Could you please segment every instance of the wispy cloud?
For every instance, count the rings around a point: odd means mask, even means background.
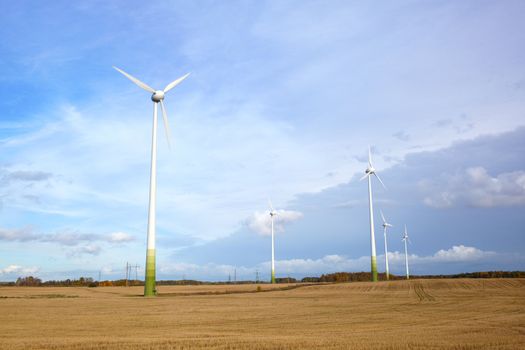
[[[68,250],[67,255],[70,257],[79,257],[85,255],[92,255],[94,256],[99,255],[102,250],[102,249],[99,245],[93,244],[87,244],[87,245],[75,248],[71,250]]]
[[[97,234],[73,232],[69,231],[49,234],[43,234],[36,233],[32,227],[27,227],[22,229],[10,229],[0,228],[0,240],[25,242],[30,241],[46,243],[55,243],[66,246],[75,246],[87,242],[95,242],[97,241],[117,244],[121,244],[134,241],[134,236],[124,232],[115,232],[107,234]]]
[[[34,182],[47,180],[51,178],[52,174],[47,172],[28,170],[19,170],[9,171],[3,168],[3,174],[0,175],[1,181],[8,183],[12,181]]]
[[[20,274],[25,275],[30,274],[34,274],[39,271],[39,267],[25,267],[18,265],[8,265],[8,266],[2,269],[0,269],[0,274],[5,275],[13,275]]]
[[[21,229],[10,229],[0,228],[0,240],[9,241],[21,241],[21,242],[37,240],[40,237],[33,233],[33,229],[30,227],[26,227]]]
[[[124,232],[113,232],[115,233],[111,233],[107,239],[110,242],[117,243],[130,242],[134,240],[135,240],[135,238],[129,234]]]
[[[395,132],[397,133],[392,134],[392,136],[402,141],[409,141],[410,139],[410,135],[404,131],[400,130],[402,131]]]

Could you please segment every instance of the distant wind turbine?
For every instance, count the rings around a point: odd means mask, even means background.
[[[269,202],[270,211],[269,213],[271,220],[271,248],[271,256],[272,254],[271,263],[271,283],[275,283],[275,271],[274,250],[274,218],[277,214],[277,213],[274,209],[272,204],[270,200],[268,200]]]
[[[382,225],[384,229],[384,235],[385,255],[385,261],[386,279],[389,280],[389,271],[388,256],[387,239],[387,235],[386,235],[388,226],[389,227],[393,227],[394,226],[387,222],[382,211],[380,211],[381,216],[383,223]]]
[[[371,176],[375,175],[383,187],[386,189],[386,187],[382,181],[377,174],[375,169],[372,164],[371,153],[370,147],[369,146],[368,159],[368,166],[365,171],[365,175],[360,179],[363,180],[368,177],[369,206],[370,228],[371,250],[371,267],[372,281],[376,282],[378,280],[377,273],[376,245],[375,244],[374,222],[373,213],[372,191],[371,182]]]
[[[141,88],[153,94],[150,99],[154,102],[152,141],[151,166],[150,181],[149,206],[147,240],[147,247],[144,296],[156,296],[156,266],[155,239],[156,217],[156,191],[157,193],[156,176],[157,144],[157,124],[158,104],[160,102],[165,130],[168,142],[168,146],[170,146],[170,131],[166,112],[163,101],[166,93],[179,84],[190,75],[188,73],[170,83],[162,90],[156,90],[120,69],[114,66],[115,69]]]
[[[411,243],[411,242],[408,236],[406,224],[404,234],[402,240],[404,241],[405,251],[405,256],[406,274],[406,278],[408,281],[409,277],[409,271],[408,258],[407,245],[407,241]]]

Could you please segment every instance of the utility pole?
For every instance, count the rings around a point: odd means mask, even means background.
[[[130,266],[128,262],[126,262],[126,277],[125,286],[128,287],[129,285],[128,281],[129,279]]]
[[[236,284],[236,267],[234,270],[234,284]]]
[[[260,283],[259,282],[259,273],[257,268],[256,270],[256,284]]]
[[[135,280],[133,281],[138,281],[138,269],[140,266],[136,264],[134,265],[130,265],[129,267],[130,271],[129,275],[131,279],[131,269],[134,268],[135,270]]]
[[[230,285],[231,281],[231,273],[229,273],[228,278],[228,282]]]
[[[139,265],[135,265],[135,273],[136,271],[135,276],[135,280],[139,281],[138,280],[138,270],[140,267]]]

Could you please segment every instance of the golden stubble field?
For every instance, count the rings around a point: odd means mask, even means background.
[[[294,289],[252,293],[257,289],[255,285],[206,286],[159,286],[160,297],[154,298],[141,298],[142,287],[54,288],[10,287],[0,288],[0,349],[525,349],[525,279],[498,279],[482,280],[450,279],[446,280],[418,280],[371,283],[367,282],[302,286]],[[264,284],[263,290],[275,288]]]

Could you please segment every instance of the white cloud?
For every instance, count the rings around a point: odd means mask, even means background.
[[[25,242],[29,241],[47,243],[56,243],[65,246],[76,246],[84,243],[105,242],[119,244],[130,242],[134,240],[133,236],[124,232],[115,232],[108,234],[110,235],[83,233],[66,231],[49,234],[41,234],[35,233],[33,228],[29,227],[19,229],[8,229],[0,228],[0,240],[9,241],[18,241]],[[84,249],[85,252],[89,252],[89,249]],[[100,251],[100,247],[97,251]]]
[[[294,275],[309,276],[315,276],[325,273],[370,271],[370,256],[355,258],[335,254],[316,259],[304,259],[300,258],[275,261],[278,276]],[[420,256],[416,254],[409,254],[409,263],[411,267],[421,271],[440,271],[439,264],[478,262],[492,262],[500,260],[505,256],[496,253],[462,245],[458,245],[445,250],[439,250],[434,254],[426,256]],[[222,279],[236,269],[239,276],[252,279],[257,270],[264,275],[264,271],[270,271],[270,262],[268,261],[251,267],[214,264],[206,264],[202,265],[183,263],[172,264],[161,267],[161,272],[165,274],[185,275],[194,278],[209,278],[209,276],[219,276],[218,279]],[[405,257],[403,252],[389,252],[389,261],[391,270],[404,271]],[[379,262],[384,261],[384,254],[377,257]]]
[[[73,249],[67,252],[67,255],[71,257],[79,257],[83,255],[98,255],[101,251],[101,247],[97,245],[93,244],[90,244],[76,248]]]
[[[322,273],[340,271],[368,271],[370,267],[370,256],[365,256],[358,258],[350,258],[339,255],[328,255],[318,259],[293,259],[276,261],[276,268],[283,273]],[[409,264],[413,267],[417,266],[420,270],[429,267],[431,264],[434,270],[437,265],[444,263],[478,262],[487,261],[491,261],[500,257],[497,253],[489,251],[484,251],[474,247],[470,247],[462,245],[458,245],[445,250],[439,250],[435,254],[427,256],[419,256],[415,254],[409,254]],[[403,269],[405,262],[405,257],[404,253],[396,251],[394,252],[389,252],[389,262],[392,268]],[[378,255],[378,261],[382,262],[385,255]],[[264,263],[269,266],[269,263]]]
[[[118,243],[123,243],[133,241],[135,238],[129,234],[124,232],[113,232],[115,233],[111,233],[108,239],[109,242]]]
[[[11,241],[29,241],[37,239],[37,237],[33,232],[32,228],[30,227],[24,227],[26,228],[18,229],[8,229],[0,228],[0,240]]]
[[[99,236],[94,234],[86,234],[75,232],[58,232],[60,233],[48,234],[44,234],[37,236],[37,240],[43,242],[53,243],[57,243],[61,245],[70,246],[75,246],[84,242],[89,242],[94,241],[99,239]]]
[[[276,268],[280,273],[287,274],[297,273],[304,274],[312,273],[313,274],[326,273],[340,271],[360,271],[367,270],[370,265],[370,258],[366,256],[354,259],[339,255],[327,255],[318,259],[298,259],[280,260],[276,261]]]
[[[489,251],[484,251],[474,247],[470,247],[462,245],[454,246],[446,250],[442,249],[438,251],[434,254],[429,256],[419,256],[415,254],[409,254],[409,258],[411,262],[419,264],[442,263],[469,262],[489,260],[498,256],[497,253]],[[389,252],[389,262],[401,264],[404,264],[405,256],[402,252],[394,251],[396,252]]]
[[[467,247],[463,245],[455,246],[447,250],[440,250],[433,255],[432,260],[439,262],[448,262],[469,261],[473,261],[480,260],[486,258],[493,257],[496,253],[488,251],[483,251],[474,247]]]
[[[247,224],[250,229],[260,234],[265,235],[271,235],[271,220],[269,212],[260,212],[256,211],[247,221]],[[298,220],[303,217],[302,213],[298,211],[286,210],[276,210],[277,214],[274,218],[274,232],[284,232],[284,227],[285,225]]]
[[[495,177],[491,176],[484,167],[471,167],[453,175],[445,174],[435,180],[426,180],[420,181],[419,186],[426,195],[423,202],[430,207],[443,208],[451,207],[458,204],[464,204],[477,207],[485,207],[518,206],[525,205],[525,171],[517,171],[499,174]]]
[[[0,269],[0,274],[33,274],[40,270],[36,267],[23,267],[19,265],[8,265],[8,266],[2,269]]]

